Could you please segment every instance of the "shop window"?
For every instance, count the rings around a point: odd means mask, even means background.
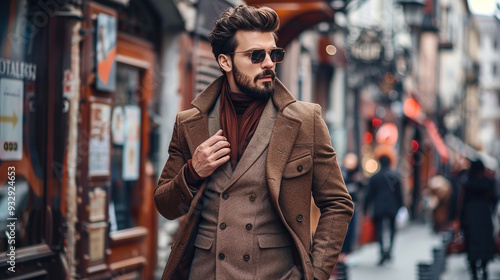
[[[44,82],[40,75],[40,71],[44,57],[36,54],[41,48],[33,48],[43,32],[39,28],[37,34],[33,33],[32,19],[29,15],[29,6],[26,0],[15,1],[0,1],[0,251],[5,257],[5,251],[22,248],[42,243],[45,217],[44,204],[46,200],[44,193],[43,172],[44,166],[43,161],[44,141],[46,114],[43,109],[47,101],[43,97],[42,83]]]
[[[29,186],[27,180],[16,180],[14,186],[8,183],[1,188],[0,193],[0,219],[0,231],[3,236],[0,246],[0,251],[8,251],[11,245],[18,248],[36,244],[41,242],[41,237],[39,233],[42,227],[41,223],[42,219],[42,197],[36,195]],[[3,238],[8,235],[15,238],[14,241],[9,238]],[[16,195],[12,195],[14,191]]]
[[[140,165],[141,133],[141,109],[139,105],[141,96],[139,90],[141,73],[140,69],[123,64],[117,63],[117,86],[113,96],[113,103],[111,132],[112,138],[112,153],[111,168],[112,182],[110,210],[111,231],[115,231],[130,228],[138,225],[133,210],[138,208],[141,202],[136,200],[140,197],[140,186],[138,186]]]

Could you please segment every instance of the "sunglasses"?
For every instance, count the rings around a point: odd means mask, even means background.
[[[273,48],[268,50],[262,49],[257,49],[245,51],[228,53],[228,54],[243,53],[247,53],[251,54],[250,57],[252,63],[255,64],[261,63],[265,58],[268,52],[273,63],[279,63],[283,61],[285,53],[285,50],[282,48]]]

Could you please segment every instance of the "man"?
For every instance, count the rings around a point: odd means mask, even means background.
[[[296,101],[275,76],[275,65],[284,59],[284,50],[277,48],[275,31],[280,27],[277,15],[272,9],[241,6],[227,9],[215,23],[209,38],[214,55],[224,73],[204,90],[192,103],[194,108],[178,114],[169,150],[169,158],[162,172],[154,196],[157,209],[166,219],[175,219],[184,215],[184,220],[161,279],[328,279],[338,257],[353,210],[353,204],[344,184],[319,106]],[[322,213],[313,241],[310,235],[311,192]]]
[[[373,209],[372,214],[375,225],[377,240],[379,244],[380,252],[380,257],[378,265],[382,265],[387,261],[392,259],[392,253],[393,243],[396,231],[396,216],[399,208],[403,206],[403,200],[401,182],[398,173],[390,169],[391,160],[388,155],[381,155],[379,159],[380,165],[380,170],[369,179],[368,190],[365,198],[364,211],[366,216],[369,207],[373,204]],[[384,238],[387,227],[383,224],[389,224],[389,242],[388,247],[384,246]]]

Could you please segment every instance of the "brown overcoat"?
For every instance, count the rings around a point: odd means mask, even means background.
[[[327,127],[321,116],[321,109],[319,105],[297,101],[277,79],[276,89],[272,98],[274,105],[278,111],[269,144],[265,168],[269,195],[274,207],[294,242],[297,262],[297,266],[301,269],[305,279],[328,279],[341,250],[349,222],[353,212],[353,205],[344,183],[331,142]],[[197,146],[209,138],[208,115],[219,96],[224,77],[220,77],[205,89],[192,103],[195,108],[180,112],[177,116],[169,149],[169,158],[163,170],[154,194],[155,203],[158,210],[165,218],[172,220],[185,215],[184,221],[165,268],[162,279],[187,279],[193,251],[193,240],[196,235],[199,214],[201,209],[200,199],[205,188],[205,183],[195,195],[189,189],[184,178],[184,172],[187,161],[191,158]],[[313,239],[311,236],[310,222],[311,195],[322,213]]]

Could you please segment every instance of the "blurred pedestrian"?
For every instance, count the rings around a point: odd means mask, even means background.
[[[380,249],[380,259],[377,265],[382,265],[387,261],[392,259],[392,252],[396,228],[395,221],[397,212],[403,205],[403,200],[401,183],[399,173],[390,169],[391,159],[386,154],[379,157],[380,166],[380,170],[374,175],[369,180],[367,192],[364,203],[364,210],[366,215],[370,206],[373,206],[372,213],[372,217],[375,224],[377,239]],[[388,245],[384,239],[388,232],[389,238]]]
[[[450,182],[442,174],[437,174],[429,179],[429,184],[428,184],[430,195],[432,196],[432,200],[434,200],[432,207],[432,219],[433,229],[436,233],[444,230],[448,228],[449,224],[448,219],[448,212],[449,206],[452,190]]]
[[[343,160],[343,164],[341,168],[343,177],[348,191],[353,201],[354,205],[354,213],[349,225],[345,240],[342,249],[341,253],[347,254],[351,253],[353,248],[352,248],[355,244],[357,229],[357,206],[359,195],[362,189],[361,174],[359,168],[359,163],[357,155],[353,153],[347,153]]]
[[[461,199],[460,224],[464,235],[466,252],[473,280],[478,280],[478,273],[482,274],[482,279],[487,279],[488,272],[487,267],[488,262],[494,257],[495,251],[495,244],[493,236],[493,225],[492,216],[494,208],[496,204],[497,197],[495,193],[494,184],[493,180],[484,176],[485,168],[483,164],[479,159],[471,162],[467,180],[462,188]]]
[[[452,163],[451,176],[450,180],[452,189],[448,211],[448,222],[458,221],[459,217],[459,214],[457,210],[459,202],[459,194],[461,193],[461,189],[467,180],[467,174],[470,164],[470,162],[464,157],[459,155]]]
[[[279,20],[276,11],[266,7],[241,6],[228,8],[216,21],[209,37],[213,53],[223,73],[191,102],[195,108],[178,113],[169,150],[169,156],[154,193],[156,208],[166,219],[175,219],[184,215],[185,219],[163,273],[162,279],[328,279],[337,261],[353,211],[352,201],[345,186],[327,128],[318,105],[297,101],[275,76],[276,63],[283,61],[284,50],[276,47]],[[315,235],[311,236],[310,225],[311,193],[321,213]]]

